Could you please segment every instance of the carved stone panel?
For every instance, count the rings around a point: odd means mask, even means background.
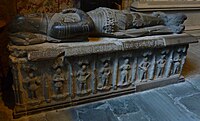
[[[96,73],[97,75],[97,90],[100,91],[109,91],[113,86],[112,82],[113,70],[113,58],[111,61],[111,57],[101,57],[97,60],[99,60],[99,62],[97,62],[97,71],[96,69],[97,73]]]
[[[22,71],[20,73],[22,74],[23,78],[22,84],[23,90],[25,90],[24,92],[27,98],[26,97],[27,101],[27,104],[33,105],[37,105],[41,103],[43,99],[43,98],[40,92],[41,92],[42,88],[42,80],[41,76],[38,71],[40,71],[35,64],[22,64],[21,67]]]
[[[93,85],[92,82],[93,73],[91,71],[92,67],[92,63],[88,58],[84,57],[80,57],[76,59],[73,58],[73,60],[71,59],[69,59],[69,61],[72,66],[72,70],[71,74],[72,78],[71,82],[72,88],[71,87],[72,96],[76,96],[80,97],[88,95],[92,92]]]
[[[145,51],[143,52],[139,55],[143,55],[139,57],[138,62],[138,78],[139,82],[146,82],[152,78],[153,77],[153,73],[150,73],[153,71],[150,71],[151,67],[153,67],[153,63],[151,63],[152,61],[152,51]]]
[[[54,73],[52,79],[52,84],[53,92],[52,99],[57,101],[58,100],[63,100],[70,94],[67,91],[68,83],[67,85],[68,80],[67,80],[66,76],[68,72],[68,70],[64,70],[64,64],[65,66],[65,68],[67,64],[65,64],[64,63],[64,57],[60,56],[62,57],[59,57],[57,58],[52,66]]]
[[[118,71],[119,75],[118,84],[117,82],[118,87],[122,87],[129,86],[131,83],[132,74],[131,73],[132,62],[131,57],[122,57],[119,62],[119,66]]]
[[[79,55],[69,56],[65,53],[61,54],[54,58],[43,60],[38,59],[34,61],[26,58],[21,58],[13,57],[12,62],[12,66],[14,78],[14,89],[16,104],[15,112],[21,114],[21,111],[25,113],[35,111],[46,109],[52,106],[56,108],[78,104],[118,95],[134,92],[140,90],[142,84],[145,88],[150,85],[166,83],[171,79],[177,82],[181,74],[181,71],[186,57],[188,45],[180,45],[178,46],[172,46],[144,49],[137,49],[120,51],[116,53],[114,52],[105,54],[101,53],[97,54],[93,53],[89,55]]]

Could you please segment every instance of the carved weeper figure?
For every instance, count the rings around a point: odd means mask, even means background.
[[[100,71],[101,77],[100,75],[101,81],[101,83],[99,83],[98,88],[99,90],[110,89],[109,83],[109,79],[111,74],[111,70],[109,66],[109,64],[106,60],[104,63],[104,67],[102,67],[102,69]]]
[[[173,64],[173,69],[172,74],[178,74],[180,69],[181,63],[181,58],[179,54],[177,54],[179,55],[172,60]]]
[[[56,71],[56,72],[53,77],[53,83],[55,90],[54,89],[55,95],[53,95],[53,98],[57,99],[61,99],[65,97],[66,97],[63,93],[63,84],[65,80],[64,77],[63,73],[62,75],[62,71],[59,67]]]
[[[45,13],[27,15],[23,16],[18,16],[10,25],[10,37],[13,44],[20,45],[25,45],[36,44],[48,41],[52,42],[56,42],[83,41],[87,40],[88,34],[91,34],[116,37],[136,37],[148,35],[162,34],[181,33],[184,29],[183,23],[187,16],[180,14],[169,15],[162,13],[154,13],[153,15],[149,15],[135,12],[130,12],[110,9],[108,8],[98,8],[87,13],[75,8],[67,9],[59,13],[55,13],[43,14]]]
[[[130,69],[131,71],[131,67],[129,63],[129,59],[125,59],[124,62],[124,63],[120,68],[121,73],[120,80],[118,84],[120,86],[124,86],[130,84],[131,76],[129,74]]]
[[[87,71],[87,65],[83,63],[82,65],[81,63],[81,68],[78,72],[76,76],[77,76],[78,90],[78,94],[86,94],[90,92],[91,90],[88,89],[88,78],[90,77],[90,73],[88,72]]]
[[[36,92],[40,85],[40,82],[38,77],[34,76],[33,72],[30,72],[29,74],[28,72],[28,76],[25,80],[24,85],[25,83],[28,93],[28,95],[29,99],[36,100],[38,99],[37,93]]]
[[[165,55],[160,56],[162,57],[157,61],[157,77],[162,77],[166,63]]]
[[[66,96],[67,98],[68,93],[64,92],[64,89],[65,77],[63,73],[63,64],[64,58],[65,57],[61,56],[57,58],[52,66],[55,71],[55,75],[54,73],[52,81],[54,90],[54,95],[51,97],[56,100],[65,99]]]
[[[143,81],[147,81],[146,78],[147,80],[148,69],[150,66],[151,65],[149,61],[148,63],[148,57],[145,57],[144,59],[139,66],[140,72],[139,74],[140,76],[139,75],[141,83]]]

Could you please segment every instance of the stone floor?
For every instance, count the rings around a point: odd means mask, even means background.
[[[186,81],[182,83],[170,85],[165,87],[159,88],[137,93],[124,96],[118,97],[108,100],[100,101],[95,103],[82,105],[76,107],[59,110],[47,112],[35,115],[25,117],[15,120],[12,119],[12,111],[6,107],[5,107],[3,103],[0,98],[0,121],[200,121],[200,60],[200,53],[199,46],[200,48],[200,43],[191,45],[188,54],[185,67],[184,66],[183,74],[186,78]]]
[[[14,121],[200,121],[200,75],[196,75],[189,78],[183,83],[175,84],[160,88],[150,90],[133,94],[128,95],[114,98],[109,100],[100,101],[95,103],[83,105],[76,107],[43,113],[27,117],[22,118]],[[10,121],[8,120],[0,120],[3,121]],[[1,113],[4,114],[1,110]]]

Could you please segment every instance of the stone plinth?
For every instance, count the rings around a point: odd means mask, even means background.
[[[9,49],[11,52],[10,58],[13,71],[14,79],[13,89],[14,89],[16,105],[14,112],[14,116],[17,117],[24,115],[31,114],[47,110],[72,106],[84,103],[86,103],[125,94],[148,89],[182,81],[181,76],[181,72],[186,58],[187,50],[189,43],[198,42],[195,38],[186,34],[172,34],[174,35],[151,36],[136,38],[123,39],[107,38],[95,39],[96,41],[92,41],[92,38],[90,42],[68,43],[48,43],[26,46],[18,46],[10,45]]]
[[[184,13],[187,17],[187,19],[184,24],[186,26],[185,31],[186,29],[186,32],[190,33],[195,36],[200,36],[199,34],[200,28],[200,24],[198,20],[200,19],[200,12],[199,14],[200,8],[200,1],[198,0],[182,0],[178,1],[171,0],[173,1],[167,0],[150,0],[152,1],[144,0],[140,0],[138,1],[134,1],[131,6],[131,10],[134,11],[149,13],[153,12],[154,11],[162,11],[166,13]]]

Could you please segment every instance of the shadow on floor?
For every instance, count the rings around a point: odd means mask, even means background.
[[[3,79],[2,84],[2,99],[5,105],[10,109],[14,109],[15,103],[14,92],[12,88],[13,80],[13,76],[10,68],[9,70],[6,77]]]

